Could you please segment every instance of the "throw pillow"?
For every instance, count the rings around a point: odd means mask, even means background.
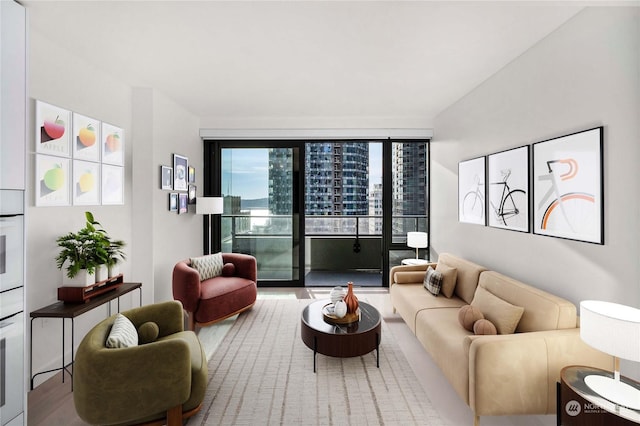
[[[138,329],[138,344],[144,344],[154,342],[158,337],[159,333],[159,329],[158,325],[154,322],[149,321],[142,324]]]
[[[496,296],[483,287],[478,286],[471,305],[479,308],[486,318],[494,324],[497,330],[498,334],[510,334],[514,333],[521,318],[524,312],[524,308],[512,304]]]
[[[484,315],[482,313],[476,306],[466,305],[461,307],[458,313],[458,319],[460,323],[466,330],[470,331],[474,331],[474,325],[478,320],[484,319]]]
[[[474,334],[479,335],[497,335],[497,330],[495,325],[488,320],[483,318],[475,322],[473,326],[473,330]]]
[[[442,262],[438,262],[436,266],[436,271],[440,272],[443,276],[442,287],[442,293],[446,298],[451,298],[453,295],[457,280],[457,269],[451,267],[447,265]]]
[[[229,263],[225,263],[222,270],[222,276],[229,277],[233,276],[235,274],[235,270],[236,270],[235,266],[233,263],[227,262]]]
[[[110,348],[123,348],[137,346],[138,342],[138,336],[136,328],[130,320],[122,314],[118,313],[106,341],[106,346]]]
[[[200,276],[201,281],[219,276],[222,274],[222,270],[224,266],[222,257],[222,253],[216,253],[214,254],[208,255],[192,258],[190,259],[192,267],[194,267],[198,272]]]
[[[442,274],[436,271],[429,265],[425,274],[423,284],[428,291],[435,296],[439,295],[442,285]]]

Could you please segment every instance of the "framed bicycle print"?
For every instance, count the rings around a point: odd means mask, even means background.
[[[529,232],[530,227],[529,220],[529,145],[487,155],[488,197],[487,213],[489,226],[524,232]]]
[[[486,216],[485,212],[486,208],[485,173],[485,157],[481,157],[470,160],[459,162],[458,189],[459,209],[458,207],[459,222],[486,225]]]
[[[598,244],[604,244],[603,197],[603,126],[583,131],[533,144],[533,198],[534,220],[533,233],[538,234]]]

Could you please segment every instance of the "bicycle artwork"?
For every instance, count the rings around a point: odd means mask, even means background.
[[[602,127],[601,127],[538,143],[533,145],[534,168],[534,233],[594,243],[603,244],[603,218],[602,195],[603,191],[602,172]]]
[[[470,160],[459,162],[458,178],[459,216],[459,222],[486,225],[485,212],[485,157],[481,157]]]
[[[489,226],[525,232],[529,232],[529,199],[528,195],[529,181],[529,147],[525,146],[493,154],[488,156],[488,174],[489,180],[488,193],[489,209],[488,214]]]

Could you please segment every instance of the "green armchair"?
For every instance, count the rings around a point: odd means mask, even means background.
[[[73,368],[74,402],[77,412],[81,419],[91,424],[111,425],[154,424],[181,425],[183,419],[190,417],[200,409],[207,385],[207,360],[199,340],[193,331],[184,331],[183,309],[180,302],[170,301],[137,308],[122,312],[137,329],[146,322],[155,322],[159,329],[157,340],[129,348],[107,348],[106,342],[116,315],[107,318],[90,330],[78,347]]]

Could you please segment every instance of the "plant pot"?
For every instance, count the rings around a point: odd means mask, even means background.
[[[96,283],[107,280],[109,278],[108,273],[108,269],[106,264],[101,264],[103,265],[98,265],[95,269],[95,281]]]
[[[111,278],[116,276],[120,274],[120,265],[118,264],[108,265],[108,277]]]
[[[64,286],[75,287],[86,287],[95,284],[95,274],[89,274],[86,269],[81,269],[73,278],[69,278],[66,274],[66,270],[63,270],[63,277],[62,281]]]

